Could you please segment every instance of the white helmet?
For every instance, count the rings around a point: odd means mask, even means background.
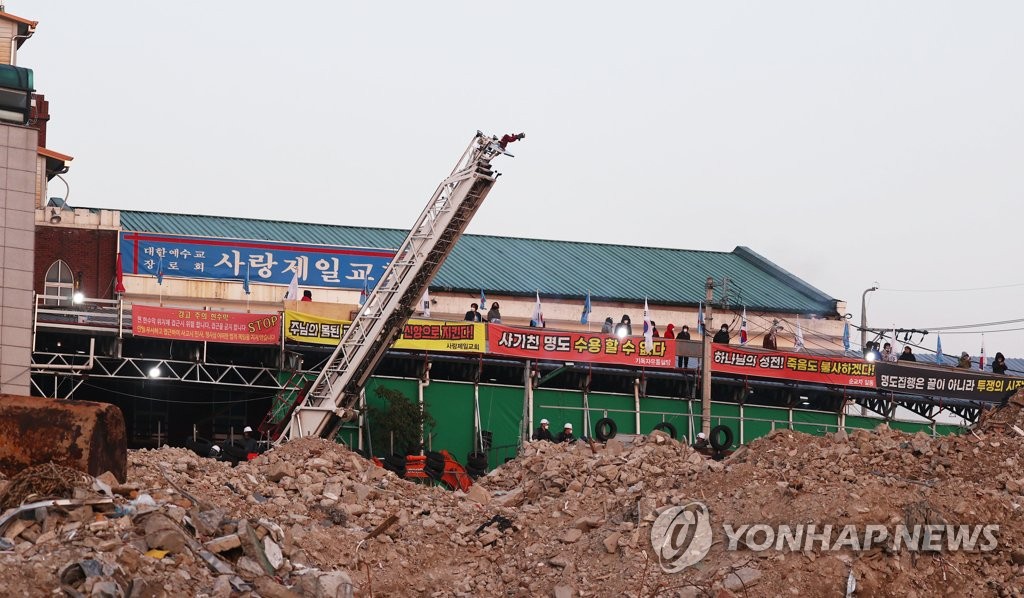
[[[573,427],[571,423],[566,423],[563,428],[571,431],[573,428]]]
[[[549,425],[550,423],[548,419],[542,419],[540,422],[541,425]]]
[[[250,426],[246,426],[243,430],[243,433],[253,432],[253,430]]]
[[[211,454],[218,454],[221,452],[221,448],[217,445],[212,445],[210,451]]]
[[[700,439],[706,439],[706,435],[702,432],[701,432],[697,434],[697,438]]]

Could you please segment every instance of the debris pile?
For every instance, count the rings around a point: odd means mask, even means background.
[[[819,437],[779,430],[716,462],[658,431],[647,437],[618,437],[603,445],[527,443],[518,457],[481,479],[465,493],[405,481],[341,446],[316,438],[292,442],[235,467],[176,448],[130,451],[127,484],[106,476],[42,488],[43,472],[0,483],[0,491],[26,502],[59,497],[53,504],[6,512],[0,523],[0,585],[26,593],[60,591],[69,596],[344,596],[348,595],[505,596],[979,595],[1020,596],[1024,587],[1024,438],[1011,428],[1023,419],[1022,402],[1013,402],[972,433],[943,438],[904,434],[885,427]],[[726,537],[722,527],[819,525],[913,525],[999,524],[997,548],[985,552],[907,551],[883,541],[868,550],[758,549],[752,536]],[[707,505],[715,540],[705,558],[677,573],[664,572],[651,541],[651,527],[662,512],[695,500]]]

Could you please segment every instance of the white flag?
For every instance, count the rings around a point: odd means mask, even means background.
[[[544,327],[544,323],[541,302],[539,296],[539,291],[537,291],[536,297],[536,301],[532,316],[532,320],[535,326],[542,328]]]
[[[802,329],[801,324],[799,318],[797,318],[797,323],[795,335],[794,347],[797,352],[804,350],[804,342]]]
[[[429,287],[424,292],[421,302],[421,313],[424,318],[431,318],[431,313],[430,309],[431,305],[431,301],[429,293]]]
[[[653,328],[651,324],[647,299],[645,296],[645,304],[643,314],[643,323],[644,341],[649,354],[653,348]]]
[[[285,299],[292,300],[296,300],[298,297],[298,274],[297,269],[293,272],[293,277],[288,287],[285,297]]]

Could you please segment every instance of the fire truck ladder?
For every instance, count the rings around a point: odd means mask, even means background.
[[[335,350],[301,402],[295,409],[278,441],[316,435],[329,435],[336,426],[355,417],[353,409],[366,382],[387,350],[396,339],[432,280],[498,177],[489,164],[499,154],[509,155],[497,139],[477,132],[450,175],[441,183],[376,285],[368,296]]]

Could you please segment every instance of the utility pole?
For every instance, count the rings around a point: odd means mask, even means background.
[[[863,351],[867,343],[867,327],[866,304],[866,297],[867,293],[878,290],[877,285],[863,291],[862,298],[861,323],[861,351]]]
[[[710,364],[711,354],[711,344],[708,339],[708,331],[712,329],[712,306],[714,287],[714,278],[708,277],[706,281],[706,291],[704,321],[704,326],[702,338],[702,431],[706,437],[710,437],[711,401],[711,368]]]

